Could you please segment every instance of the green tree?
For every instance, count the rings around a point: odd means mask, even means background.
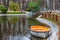
[[[40,9],[40,7],[37,3],[33,2],[29,2],[28,6],[27,11],[39,11]]]
[[[18,3],[16,2],[17,3],[13,2],[10,2],[9,8],[11,9],[9,10],[14,10],[15,11],[20,10],[20,7]]]
[[[7,10],[7,9],[4,5],[0,5],[0,11],[4,14],[6,14]]]

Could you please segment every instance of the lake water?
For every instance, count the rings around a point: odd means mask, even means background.
[[[45,38],[41,38],[28,34],[27,34],[23,36],[17,35],[13,36],[15,35],[10,35],[4,34],[4,36],[3,34],[1,38],[0,36],[0,40],[60,40],[60,37],[59,39],[57,35],[51,35],[47,38],[43,39]],[[0,35],[1,37],[1,33]]]
[[[27,34],[28,32],[26,33],[26,35],[20,33],[20,30],[21,30],[20,26],[19,27],[17,27],[18,25],[18,24],[14,26],[12,24],[11,25],[9,25],[9,28],[8,25],[6,26],[6,29],[5,26],[2,25],[1,27],[1,30],[0,30],[0,40],[58,40],[59,39],[58,36],[55,33],[52,33],[52,35],[47,38],[44,39],[43,38],[39,38],[31,35],[33,35]],[[20,25],[23,23],[20,23]],[[3,30],[3,27],[4,27],[4,30]],[[40,24],[39,22],[38,24]],[[24,29],[23,32],[24,32]],[[55,27],[53,26],[53,27]],[[36,23],[36,22],[35,22]],[[8,24],[8,23],[7,24]],[[53,24],[52,24],[53,25]],[[27,29],[27,28],[26,28]],[[53,28],[54,29],[54,28]]]

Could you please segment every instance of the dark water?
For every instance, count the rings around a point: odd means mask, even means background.
[[[24,32],[27,31],[26,29],[28,29],[27,26],[28,25],[27,20],[25,19],[23,21],[25,20],[26,22],[24,23],[24,22],[22,22],[21,18],[20,21],[17,23],[16,24],[9,23],[9,21],[4,25],[3,23],[0,24],[0,28],[1,30],[0,30],[0,40],[58,40],[58,38],[57,35],[54,35],[52,34],[52,36],[48,38],[45,38],[45,39],[44,38],[40,38],[35,36],[30,36],[29,38],[28,35],[27,36],[26,35],[24,36]],[[31,20],[31,18],[29,22],[30,22],[30,25],[43,25],[39,23],[36,20],[34,21],[34,19]],[[22,26],[22,24],[24,25]],[[44,24],[43,26],[45,26]],[[26,29],[25,28],[26,27]],[[27,34],[28,32],[26,34]],[[33,21],[32,21],[33,20]],[[20,23],[19,23],[20,22]],[[26,23],[26,24],[25,23]],[[6,25],[6,26],[5,25]],[[60,38],[59,39],[60,39]]]
[[[58,35],[55,35],[53,34],[46,38],[42,38],[38,37],[32,35],[27,32],[28,33],[22,34],[24,35],[18,34],[14,34],[16,35],[10,34],[9,35],[5,33],[4,34],[0,34],[0,40],[60,40],[60,36],[58,39]]]
[[[37,36],[32,36],[32,38],[31,36],[32,40],[55,40],[59,40],[57,36],[56,36],[52,38],[50,37],[50,39],[49,38],[49,37],[45,38],[35,37]]]

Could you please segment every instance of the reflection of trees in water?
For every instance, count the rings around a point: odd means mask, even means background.
[[[0,33],[0,37],[1,39],[0,40],[2,39],[3,40],[3,39],[7,40],[11,34],[13,36],[20,35],[24,35],[24,34],[28,29],[29,31],[28,26],[28,20],[25,18],[19,18],[18,22],[16,19],[17,22],[15,23],[11,23],[14,21],[9,21],[7,18],[6,23],[7,24],[3,23],[5,22],[1,23],[0,28],[1,26]],[[10,18],[9,16],[8,18]],[[1,38],[1,36],[2,36],[2,37]]]
[[[1,29],[1,23],[0,25],[0,40],[2,40],[2,36]]]

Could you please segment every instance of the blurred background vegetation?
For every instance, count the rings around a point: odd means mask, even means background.
[[[55,8],[55,10],[60,10],[60,6],[59,3],[60,5],[60,0],[0,0],[0,4],[4,4],[4,5],[7,9],[9,6],[9,4],[15,5],[14,4],[17,6],[19,7],[16,9],[20,10],[18,8],[20,7],[21,9],[21,2],[22,4],[22,9],[25,10],[26,10],[27,7],[30,1],[34,2],[40,5],[42,11],[43,9],[44,11],[44,8],[52,10]],[[13,4],[11,3],[12,1],[13,3]],[[49,4],[49,5],[48,6],[48,4]],[[14,9],[15,9],[15,8],[14,7]]]

